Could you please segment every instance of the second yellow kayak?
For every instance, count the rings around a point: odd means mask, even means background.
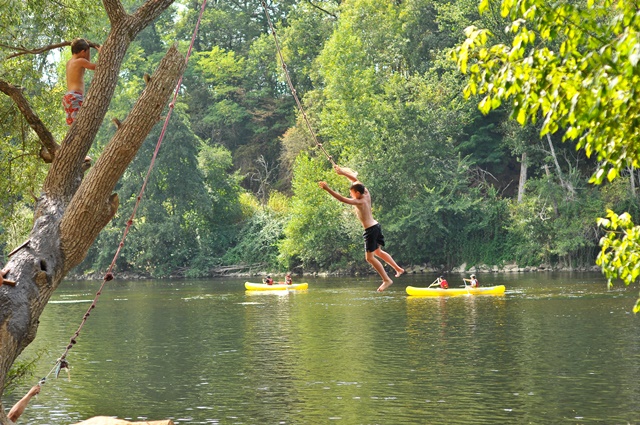
[[[469,287],[465,288],[451,288],[447,289],[437,288],[419,287],[407,286],[406,291],[408,295],[417,296],[448,296],[471,295],[497,295],[504,294],[505,290],[505,285],[497,285],[499,286],[473,288]]]

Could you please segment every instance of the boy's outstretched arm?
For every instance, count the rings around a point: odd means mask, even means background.
[[[337,174],[342,175],[349,179],[352,183],[358,181],[357,178],[357,173],[354,171],[348,168],[344,168],[337,165],[334,165],[334,170],[335,170]]]
[[[352,205],[355,205],[359,203],[357,199],[349,198],[345,197],[331,189],[326,182],[322,181],[318,182],[319,187],[323,189],[333,196],[333,197],[341,202]]]
[[[12,422],[16,422],[23,413],[32,397],[36,395],[40,392],[40,385],[34,385],[28,392],[25,396],[14,405],[10,411],[7,416]]]

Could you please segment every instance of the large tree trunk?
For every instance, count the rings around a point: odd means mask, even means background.
[[[170,48],[135,105],[91,170],[84,178],[82,165],[103,120],[116,87],[120,67],[131,40],[173,2],[173,0],[149,0],[133,14],[127,14],[119,0],[103,0],[112,28],[102,48],[91,86],[76,120],[59,147],[53,145],[48,132],[40,130],[46,139],[47,148],[53,150],[53,161],[37,203],[34,224],[27,243],[13,255],[5,266],[9,273],[5,278],[15,281],[15,286],[0,285],[0,397],[7,373],[16,358],[35,337],[39,318],[50,297],[69,270],[81,262],[99,233],[117,211],[118,197],[111,191],[133,158],[165,107],[185,66],[184,58],[175,47]],[[0,424],[8,423],[3,407],[0,403]]]

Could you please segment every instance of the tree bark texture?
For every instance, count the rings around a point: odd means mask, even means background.
[[[139,32],[171,4],[174,0],[149,0],[133,14],[127,15],[119,0],[103,0],[112,25],[111,31],[102,47],[92,83],[73,125],[57,149],[37,203],[33,226],[28,243],[14,253],[4,268],[10,271],[4,278],[17,282],[15,286],[0,285],[0,398],[8,371],[17,357],[35,338],[39,318],[51,296],[69,270],[80,263],[99,233],[117,211],[118,199],[113,189],[162,113],[185,67],[185,60],[175,47],[171,47],[133,108],[104,150],[91,170],[84,178],[82,165],[104,118],[116,86],[121,64],[130,43]],[[8,419],[0,402],[0,425],[8,424]],[[18,104],[19,97],[9,96]]]

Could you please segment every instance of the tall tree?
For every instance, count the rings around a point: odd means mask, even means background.
[[[3,388],[6,375],[14,360],[35,337],[39,318],[50,297],[67,273],[82,260],[100,231],[114,215],[118,207],[118,197],[112,190],[141,145],[146,136],[158,120],[185,66],[184,58],[175,47],[170,48],[133,107],[97,160],[95,165],[85,177],[83,163],[107,111],[116,86],[122,61],[133,38],[172,4],[173,0],[148,0],[132,13],[127,13],[120,0],[104,0],[103,4],[111,25],[111,29],[103,45],[93,81],[76,119],[59,146],[48,131],[37,131],[40,140],[53,159],[36,204],[35,221],[28,239],[13,255],[5,266],[5,278],[17,282],[14,286],[0,285],[0,388]],[[0,90],[18,104],[26,120],[35,129],[47,128],[31,108],[19,88],[8,81],[0,80]],[[8,423],[4,410],[0,405],[0,424]]]

